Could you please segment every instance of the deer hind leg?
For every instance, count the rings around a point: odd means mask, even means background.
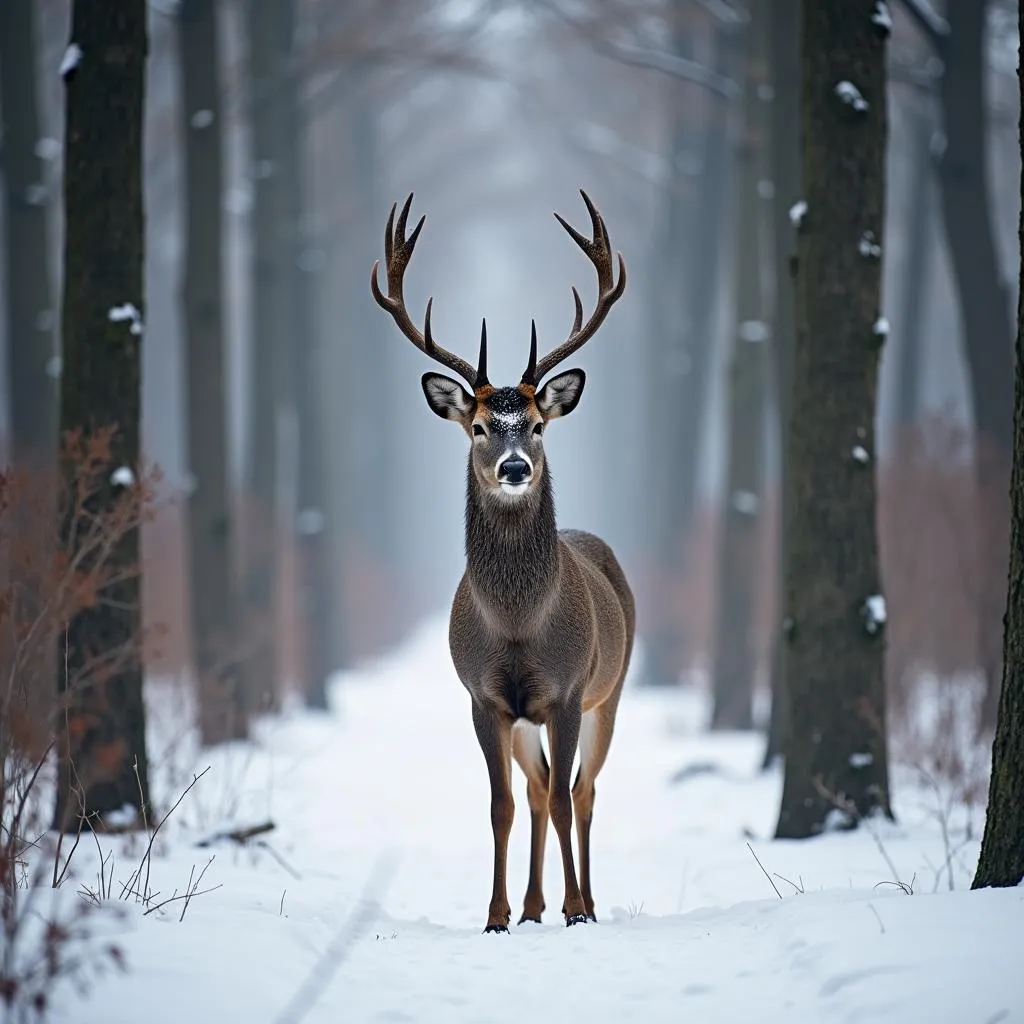
[[[590,920],[596,921],[591,885],[590,860],[590,835],[595,795],[595,780],[606,759],[612,737],[617,701],[612,699],[583,715],[579,739],[580,765],[572,791],[580,859],[580,884],[586,914]]]
[[[579,737],[581,722],[581,710],[578,704],[558,708],[551,716],[548,723],[549,744],[551,753],[550,780],[548,801],[550,816],[560,844],[564,872],[565,894],[563,909],[567,926],[584,922],[588,919],[576,873],[572,847],[572,828],[573,806],[570,788],[571,771]]]
[[[549,784],[549,767],[543,750],[539,728],[521,721],[513,730],[512,743],[513,756],[526,776],[528,800],[531,814],[531,847],[529,881],[524,900],[523,912],[518,924],[528,921],[540,923],[545,906],[542,883],[544,855],[549,818],[548,802]]]
[[[485,932],[507,932],[511,911],[507,896],[507,851],[514,813],[514,804],[510,781],[511,766],[512,722],[509,718],[473,702],[473,720],[478,740],[487,764],[491,791],[491,818],[494,846],[493,887]]]

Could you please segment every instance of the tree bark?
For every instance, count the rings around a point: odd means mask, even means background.
[[[98,493],[87,503],[86,514],[102,516],[121,490],[113,471],[123,465],[139,472],[141,342],[144,305],[144,212],[142,178],[142,149],[147,41],[145,0],[121,0],[112,6],[100,0],[74,0],[64,82],[66,90],[64,193],[63,368],[60,393],[61,431],[81,430],[88,439],[104,428],[116,427],[109,470]],[[107,599],[76,614],[67,627],[59,679],[66,712],[57,729],[58,770],[54,828],[67,830],[126,804],[142,812],[149,802],[141,664],[137,655],[141,627],[139,531],[132,528],[119,539],[108,562],[124,576],[107,590]],[[88,672],[90,659],[119,651],[132,654],[104,675],[87,675],[69,689],[67,683]],[[63,540],[74,555],[73,522],[63,523]],[[66,487],[73,481],[73,467],[64,465]]]
[[[1019,223],[1019,240],[1022,259],[1019,291],[1013,426],[1014,433],[1009,561],[1009,582],[1004,637],[1002,682],[993,750],[987,814],[978,865],[972,888],[1018,885],[1024,878],[1024,211],[1023,207]],[[1018,67],[1021,98],[1021,149],[1024,156],[1024,68]],[[1019,13],[1020,28],[1024,31],[1024,13]],[[1021,197],[1024,202],[1024,176],[1022,172]]]
[[[53,361],[56,351],[54,340],[55,319],[47,243],[47,196],[44,167],[37,150],[41,137],[36,68],[37,43],[32,0],[5,0],[0,6],[0,100],[3,116],[2,168],[5,187],[7,351],[9,394],[9,422],[14,465],[34,473],[52,465],[57,436],[57,378]]]
[[[781,624],[785,611],[785,573],[790,516],[789,485],[789,427],[796,324],[796,303],[794,283],[796,233],[789,214],[802,195],[801,142],[801,33],[800,0],[771,0],[769,43],[773,85],[771,125],[772,177],[774,197],[773,214],[774,277],[776,292],[773,316],[773,368],[779,447],[778,603],[777,626],[773,639],[771,671],[771,710],[763,765],[767,767],[782,754],[788,711],[786,684],[786,645]]]
[[[872,22],[875,0],[847,0],[842,4],[803,4],[803,166],[807,209],[799,232],[797,290],[798,329],[794,357],[789,463],[790,519],[786,568],[787,687],[791,704],[785,752],[785,779],[776,837],[801,839],[821,832],[831,821],[850,827],[876,810],[891,816],[886,745],[883,663],[884,627],[875,519],[874,428],[880,338],[873,331],[880,307],[887,126],[885,57],[887,31]]]
[[[986,127],[988,119],[984,96],[986,0],[960,1],[948,4],[949,35],[936,40],[944,68],[940,88],[947,144],[938,164],[941,203],[959,299],[969,373],[975,431],[976,477],[981,511],[977,525],[980,548],[980,575],[977,582],[979,655],[986,688],[982,711],[985,726],[995,725],[1003,639],[1001,617],[1006,605],[1007,534],[1001,526],[1009,520],[1006,496],[1012,456],[1013,434],[1013,346],[1007,297],[993,235],[987,168]]]
[[[228,480],[225,369],[226,362],[222,273],[223,146],[219,74],[218,5],[207,0],[182,0],[177,21],[181,88],[181,133],[185,143],[185,261],[182,297],[187,369],[187,446],[192,488],[189,498],[189,600],[195,677],[199,699],[200,735],[206,745],[247,736],[247,711],[238,675],[239,643],[236,633],[235,583],[232,566],[232,522]]]
[[[250,2],[248,12],[252,179],[254,195],[251,223],[252,293],[252,359],[249,408],[248,485],[250,504],[246,546],[245,640],[247,652],[244,676],[247,699],[254,708],[266,709],[276,704],[281,656],[279,604],[281,519],[279,513],[281,425],[290,408],[286,381],[291,365],[281,346],[289,335],[287,277],[284,248],[279,234],[285,215],[279,151],[284,97],[282,85],[292,41],[278,39],[275,1],[271,12],[266,4]]]
[[[727,383],[727,468],[719,537],[717,605],[713,659],[713,694],[712,729],[750,729],[753,725],[753,695],[757,664],[755,627],[763,474],[763,439],[766,348],[770,333],[764,300],[763,269],[767,241],[759,189],[766,167],[764,156],[765,139],[762,91],[767,83],[762,35],[768,30],[764,10],[767,0],[751,0],[743,42],[742,93],[733,185],[733,216],[734,333]]]

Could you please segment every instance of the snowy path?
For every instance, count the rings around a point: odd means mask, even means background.
[[[62,1019],[82,1024],[274,1022],[298,992],[338,936],[373,868],[389,856],[395,865],[375,914],[304,1019],[313,1022],[504,1022],[571,1018],[593,1022],[841,1021],[1024,1024],[1024,983],[1018,974],[1024,917],[1024,890],[967,893],[978,845],[968,844],[953,866],[957,892],[931,894],[944,846],[915,794],[898,794],[901,823],[880,829],[885,852],[906,882],[917,874],[913,897],[888,884],[893,873],[870,834],[832,835],[810,843],[769,843],[778,797],[779,776],[755,772],[761,745],[752,737],[700,735],[696,698],[631,692],[622,703],[610,760],[599,780],[594,829],[594,884],[599,924],[566,929],[560,920],[561,874],[553,831],[548,842],[545,922],[498,936],[482,936],[490,884],[491,846],[486,775],[469,719],[468,699],[449,667],[444,624],[433,622],[392,659],[338,686],[333,716],[295,715],[266,726],[259,755],[224,754],[183,804],[176,832],[152,867],[156,886],[179,890],[209,855],[187,842],[222,816],[239,787],[246,796],[233,815],[243,822],[274,818],[270,844],[302,878],[294,878],[266,852],[220,848],[203,882],[223,887],[194,900],[181,924],[177,914],[142,916],[134,905],[120,929],[130,974],[102,979],[86,1002],[67,996]],[[517,815],[510,852],[510,900],[517,920],[526,881],[529,823],[522,777],[516,774]],[[780,901],[746,847],[748,838],[765,867],[806,890],[777,879]],[[684,782],[669,782],[686,765],[697,768]]]

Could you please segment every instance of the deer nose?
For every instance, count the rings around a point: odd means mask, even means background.
[[[500,463],[498,470],[498,478],[500,483],[520,484],[529,480],[531,473],[531,468],[528,462],[517,455],[511,455]]]

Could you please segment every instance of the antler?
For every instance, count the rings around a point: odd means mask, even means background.
[[[535,385],[556,366],[582,347],[596,332],[603,322],[612,306],[623,294],[626,282],[626,267],[621,253],[616,254],[618,262],[618,281],[615,280],[612,254],[606,224],[585,191],[579,190],[592,220],[593,239],[588,239],[555,213],[555,217],[591,261],[597,272],[599,291],[596,308],[587,323],[583,325],[583,309],[580,296],[576,288],[572,288],[576,311],[572,331],[566,340],[542,359],[536,362],[536,344],[535,327],[532,332],[530,362],[521,382]]]
[[[423,215],[410,235],[406,237],[406,227],[413,197],[411,192],[399,214],[397,226],[394,222],[397,203],[392,206],[387,222],[384,239],[388,296],[382,294],[377,277],[379,260],[374,263],[371,275],[371,289],[376,302],[391,315],[401,331],[417,348],[433,359],[459,375],[475,390],[488,384],[486,373],[486,337],[485,330],[481,344],[481,362],[476,370],[469,362],[443,348],[434,341],[431,331],[432,296],[427,302],[423,333],[415,326],[406,308],[403,291],[403,278],[425,220]]]

